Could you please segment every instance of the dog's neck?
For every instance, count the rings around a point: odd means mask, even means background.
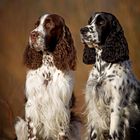
[[[101,56],[102,54],[102,49],[96,47],[95,49],[96,51],[96,61],[94,65],[94,68],[98,70],[97,71],[100,73],[98,74],[103,74],[104,73],[106,68],[111,66],[113,64],[109,63],[108,63],[102,60]]]
[[[101,75],[105,73],[106,71],[106,69],[110,69],[113,65],[118,65],[119,64],[121,66],[125,67],[125,69],[129,69],[130,71],[131,67],[131,62],[128,60],[118,63],[109,63],[103,60],[102,59],[101,54],[102,56],[102,49],[98,47],[95,48],[96,54],[96,60],[94,65],[93,68],[97,70],[99,75]]]

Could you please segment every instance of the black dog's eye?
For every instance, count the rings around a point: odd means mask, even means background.
[[[106,23],[104,22],[106,21],[102,20],[98,22],[98,25],[104,25]]]
[[[104,19],[100,16],[98,16],[96,20],[96,23],[98,26],[106,24],[105,23],[105,19]]]

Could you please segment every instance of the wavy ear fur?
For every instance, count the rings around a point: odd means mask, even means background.
[[[53,57],[55,66],[59,69],[63,71],[63,70],[72,69],[70,70],[75,70],[76,68],[76,52],[73,41],[71,34],[67,26],[65,26],[64,29],[63,34],[64,34],[58,42],[58,44],[56,46],[55,50],[53,52]]]
[[[85,45],[84,51],[83,54],[83,62],[86,64],[94,64],[96,60],[96,55],[95,48],[90,48]]]
[[[113,23],[113,27],[112,30],[107,38],[105,42],[105,45],[101,46],[103,47],[102,50],[102,59],[105,61],[109,63],[116,63],[124,61],[129,59],[129,54],[128,45],[122,29],[120,24],[117,22],[118,23]]]
[[[32,49],[28,44],[27,47],[25,49],[23,59],[24,63],[27,67],[27,68],[31,69],[35,69],[39,68],[42,64],[43,53],[41,52],[36,51],[33,47]]]

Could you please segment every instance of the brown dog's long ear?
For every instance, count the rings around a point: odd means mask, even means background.
[[[72,69],[70,70],[75,70],[76,68],[76,52],[73,41],[71,34],[67,26],[65,26],[63,30],[63,34],[62,38],[61,38],[56,46],[55,50],[53,52],[54,63],[57,68],[63,71],[63,70]]]
[[[102,59],[105,61],[109,63],[116,63],[124,61],[129,59],[129,54],[128,45],[121,26],[116,18],[114,17],[113,21],[112,22],[112,30],[108,36],[106,40],[104,46],[103,44]]]
[[[27,68],[32,69],[37,69],[38,68],[42,65],[42,61],[43,55],[41,51],[39,52],[35,50],[35,49],[30,47],[28,44],[27,47],[25,49],[23,59],[25,66],[27,66]]]
[[[95,48],[90,48],[85,45],[83,52],[83,63],[88,64],[94,64],[96,60],[96,53]]]

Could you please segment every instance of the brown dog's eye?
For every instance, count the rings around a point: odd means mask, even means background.
[[[50,21],[49,23],[48,21],[46,24],[45,22],[45,27],[50,27],[51,25]]]
[[[47,30],[49,28],[50,29],[54,27],[54,24],[51,19],[46,19],[44,23],[44,26]]]

